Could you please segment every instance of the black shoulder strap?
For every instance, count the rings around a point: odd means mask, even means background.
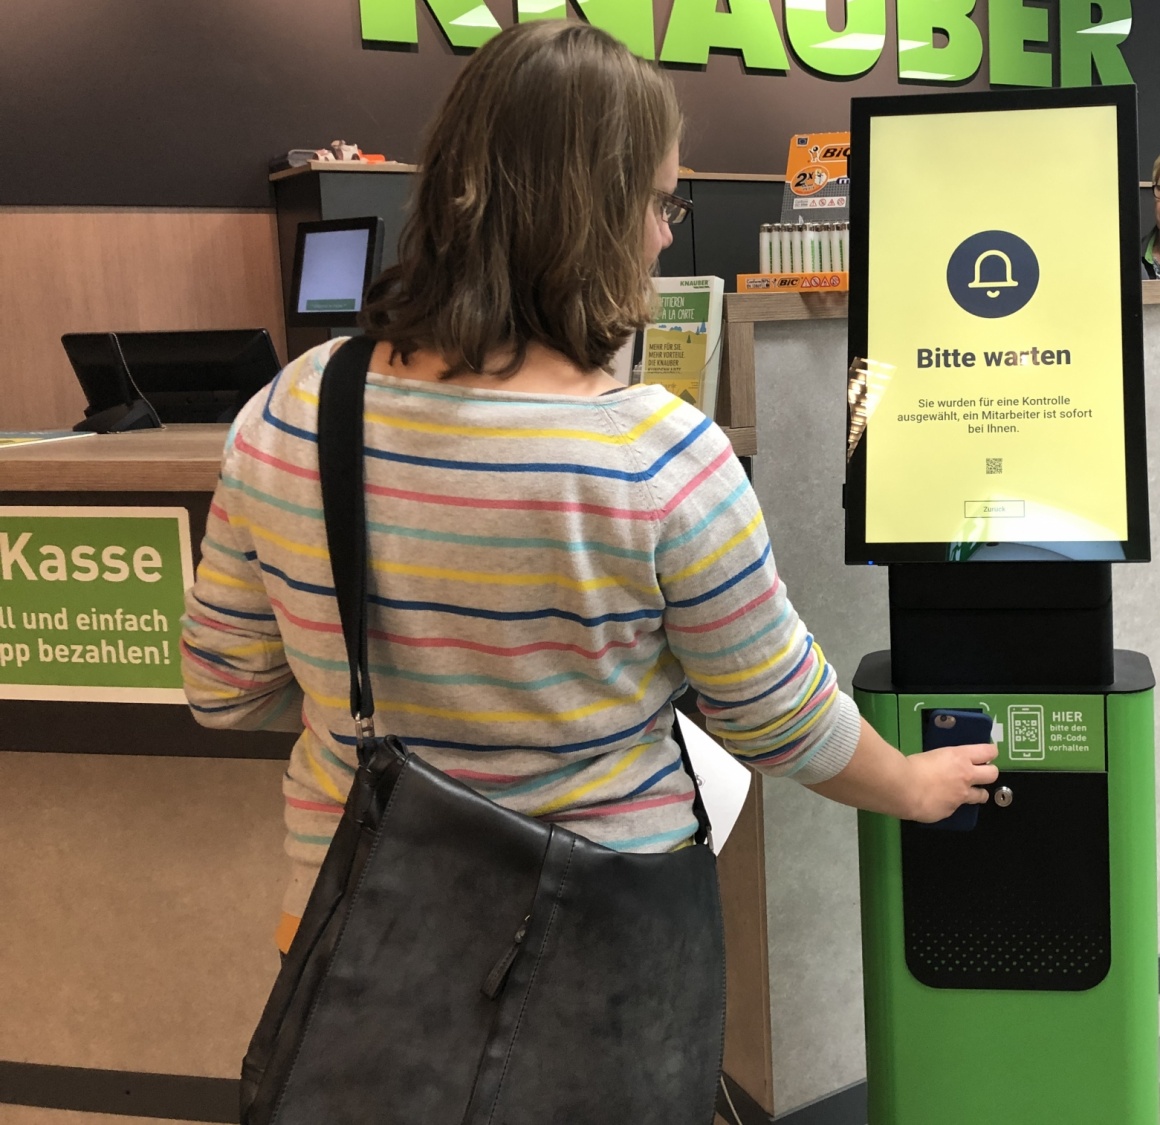
[[[377,342],[372,337],[353,337],[333,353],[323,373],[319,397],[318,430],[320,481],[329,554],[351,677],[350,704],[359,732],[360,759],[363,755],[363,745],[373,733],[374,702],[368,663],[366,599],[367,595],[367,547],[364,492],[363,402],[366,376],[371,355]]]
[[[323,373],[319,397],[318,430],[320,479],[328,547],[351,678],[350,699],[359,734],[359,757],[369,754],[373,735],[374,704],[368,658],[367,627],[367,546],[364,483],[363,404],[367,369],[377,341],[366,336],[352,338],[334,351]],[[680,747],[683,765],[694,783],[694,811],[699,824],[698,843],[711,841],[711,828],[698,783],[674,710],[673,736]]]

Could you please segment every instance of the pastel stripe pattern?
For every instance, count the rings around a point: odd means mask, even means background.
[[[756,498],[721,429],[659,386],[637,386],[593,399],[466,388],[370,374],[367,385],[364,442],[371,566],[370,653],[379,731],[398,734],[434,764],[506,807],[553,821],[617,850],[664,851],[685,845],[694,827],[691,786],[671,735],[673,700],[691,683],[711,732],[742,760],[764,772],[816,783],[843,769],[860,733],[857,712],[786,596]],[[196,583],[188,594],[182,651],[187,696],[196,719],[207,726],[299,731],[283,783],[288,853],[296,865],[284,909],[299,915],[351,784],[355,763],[346,666],[325,538],[317,458],[317,400],[329,344],[303,354],[245,407],[231,433],[210,512]]]

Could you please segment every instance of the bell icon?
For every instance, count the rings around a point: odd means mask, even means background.
[[[1018,287],[1019,282],[1012,278],[1012,265],[1010,257],[1001,250],[989,250],[979,256],[975,264],[974,279],[968,287],[974,289],[986,289],[988,298],[998,298],[1000,288]],[[992,274],[999,272],[1003,274],[1002,279],[983,279],[984,266],[988,259],[999,259],[1005,266],[1005,270],[997,265],[991,266],[988,272]]]
[[[1028,305],[1037,293],[1041,278],[1040,263],[1035,251],[1026,241],[1010,231],[998,230],[982,230],[968,236],[956,247],[947,262],[945,280],[951,299],[968,315],[988,319],[997,319],[1011,316]]]

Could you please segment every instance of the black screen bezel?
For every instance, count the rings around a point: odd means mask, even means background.
[[[357,327],[359,311],[347,312],[337,311],[299,312],[298,307],[307,234],[338,231],[361,230],[367,232],[367,248],[364,264],[362,294],[364,298],[367,289],[380,270],[384,222],[380,216],[358,217],[298,223],[296,236],[294,259],[286,311],[287,326],[299,328],[334,328]]]
[[[997,561],[1150,561],[1142,311],[1138,253],[1139,203],[1137,153],[1137,99],[1134,85],[1084,88],[856,98],[851,102],[851,267],[849,285],[849,364],[866,355],[868,347],[870,177],[872,157],[870,138],[872,121],[880,117],[1112,106],[1117,114],[1119,217],[1121,260],[1121,304],[1125,461],[1128,538],[1120,542],[1065,542],[1005,543]],[[987,562],[986,550],[966,555],[953,543],[866,543],[866,459],[873,426],[868,426],[847,464],[845,496],[845,563],[852,565],[966,561]]]

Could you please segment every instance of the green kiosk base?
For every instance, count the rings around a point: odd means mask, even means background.
[[[1001,774],[972,828],[954,830],[861,813],[859,822],[867,1050],[869,1125],[1155,1125],[1160,1119],[1158,1048],[1156,806],[1154,793],[1153,674],[1146,656],[1112,649],[1108,567],[1080,567],[1083,604],[1061,604],[1048,595],[1038,609],[1016,611],[1017,597],[991,611],[967,608],[976,590],[947,593],[949,566],[916,583],[909,567],[891,567],[892,643],[903,651],[866,656],[854,680],[854,695],[866,720],[906,754],[922,752],[935,708],[990,714]],[[990,636],[968,660],[1000,671],[988,686],[973,687],[952,655],[967,620],[975,638]],[[1013,660],[993,638],[1046,636],[1072,629],[1070,657],[1051,639],[1036,661],[1032,643]],[[1051,569],[1034,565],[1002,576],[1038,588]],[[1078,632],[1094,642],[1075,658],[1075,625],[1085,614],[1104,623]],[[1030,673],[1029,688],[1018,687],[1019,667]]]
[[[1152,669],[1143,655],[1113,649],[1112,565],[1151,561],[1143,340],[1139,292],[1136,101],[1130,86],[852,99],[850,178],[851,222],[845,562],[890,568],[890,650],[865,657],[852,685],[868,722],[907,755],[994,740],[1000,773],[985,805],[965,805],[936,827],[862,814],[860,840],[869,1125],[1160,1125],[1156,823]],[[1078,171],[1052,205],[1097,227],[1080,257],[1060,254],[1040,198],[1011,180],[1009,152],[1048,137]],[[909,175],[916,151],[939,175],[937,192]],[[1037,341],[1068,341],[1058,352]]]

